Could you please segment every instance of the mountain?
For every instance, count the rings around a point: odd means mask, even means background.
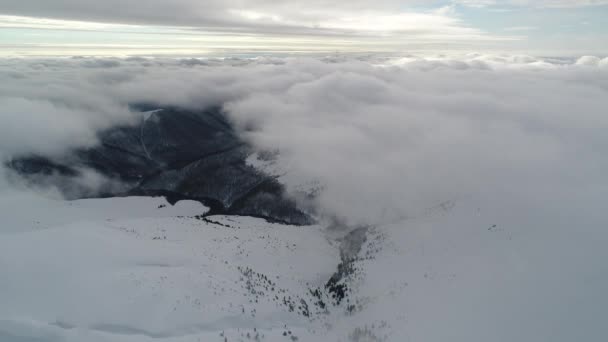
[[[247,158],[254,153],[253,149],[237,135],[232,125],[219,108],[194,111],[177,108],[163,108],[141,112],[137,124],[117,126],[99,133],[99,144],[92,148],[78,149],[61,158],[50,159],[42,156],[20,156],[8,162],[8,167],[35,183],[51,183],[57,186],[70,198],[129,196],[133,195],[164,196],[171,203],[186,199],[199,201],[210,208],[209,215],[222,214],[252,216],[266,219],[275,222],[299,225],[312,224],[312,218],[297,206],[294,200],[287,197],[284,187],[272,176],[264,173],[247,163]],[[122,185],[91,191],[76,181],[84,170],[92,170]],[[56,181],[59,176],[63,181]]]

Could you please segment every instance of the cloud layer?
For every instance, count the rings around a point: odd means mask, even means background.
[[[362,0],[346,2],[319,0],[306,2],[253,0],[205,1],[182,0],[174,1],[156,0],[146,2],[146,6],[117,0],[110,0],[105,2],[62,0],[46,1],[28,0],[18,3],[0,0],[0,26],[14,29],[21,28],[56,30],[93,30],[105,32],[121,32],[139,33],[138,28],[144,31],[161,31],[165,34],[181,35],[180,39],[197,38],[218,35],[229,42],[237,37],[283,38],[282,45],[296,48],[301,38],[321,39],[323,44],[331,43],[334,49],[345,50],[356,48],[360,51],[386,51],[407,46],[414,40],[419,44],[481,41],[500,41],[514,38],[492,36],[481,30],[466,24],[442,1],[431,2],[418,0],[398,1],[389,0],[377,1]],[[314,51],[314,44],[309,42],[308,48]],[[241,43],[241,50],[247,49],[247,45]],[[166,46],[171,46],[171,42],[161,42]]]
[[[209,29],[236,30],[252,30],[259,32],[278,30],[328,28],[362,30],[359,18],[377,19],[404,16],[401,21],[406,27],[413,25],[435,31],[436,27],[425,25],[424,21],[433,20],[440,24],[445,24],[447,8],[456,5],[475,7],[514,7],[553,8],[597,6],[608,4],[606,0],[544,0],[540,1],[520,0],[456,0],[452,1],[438,0],[429,1],[417,0],[387,0],[373,1],[369,0],[343,1],[313,0],[304,2],[289,0],[272,1],[264,0],[213,0],[204,2],[193,0],[150,0],[143,6],[137,1],[110,0],[102,2],[94,0],[25,0],[17,2],[8,0],[0,0],[0,14],[85,21],[130,24],[185,26]],[[417,11],[408,18],[408,8],[444,8],[437,11]],[[385,23],[378,23],[375,28],[383,28]],[[416,18],[423,19],[422,23],[416,24]],[[456,23],[450,22],[444,29]]]
[[[535,208],[553,213],[569,211],[587,214],[598,206],[606,190],[603,179],[608,163],[602,154],[608,146],[604,133],[608,127],[605,111],[608,88],[608,60],[589,56],[574,60],[548,60],[525,56],[493,56],[473,54],[459,57],[335,59],[140,59],[4,59],[0,66],[0,155],[4,158],[31,153],[55,156],[75,147],[96,144],[95,132],[118,123],[127,123],[136,116],[127,109],[129,104],[143,102],[182,106],[195,109],[213,105],[223,106],[244,136],[260,150],[280,151],[277,168],[286,172],[282,179],[293,192],[311,184],[322,188],[318,203],[323,213],[354,224],[398,221],[444,201],[470,196],[523,208]]]

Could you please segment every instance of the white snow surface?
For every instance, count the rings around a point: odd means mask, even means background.
[[[222,333],[229,339],[262,336],[267,340],[284,340],[283,331],[286,326],[294,333],[306,334],[312,324],[273,299],[268,294],[255,296],[247,286],[246,267],[271,279],[277,293],[281,289],[288,289],[287,295],[306,295],[308,287],[322,286],[334,271],[338,260],[337,249],[331,246],[319,227],[299,227],[270,224],[263,220],[245,217],[212,217],[213,223],[193,216],[205,213],[206,209],[196,202],[179,202],[173,207],[161,198],[135,198],[59,201],[40,198],[25,213],[10,210],[5,199],[2,208],[3,223],[0,238],[0,268],[2,272],[0,289],[0,341],[192,341],[223,340]],[[24,199],[33,204],[33,195]]]
[[[121,198],[61,201],[24,194],[2,199],[2,229],[0,235],[0,342],[100,341],[498,341],[602,341],[608,330],[602,322],[608,302],[602,293],[608,286],[608,268],[595,260],[606,260],[604,227],[582,226],[573,231],[576,218],[558,217],[550,220],[532,211],[519,210],[513,216],[511,210],[469,198],[444,202],[408,219],[370,228],[353,275],[349,277],[350,298],[337,306],[324,294],[327,311],[314,307],[310,289],[322,288],[337,268],[339,256],[337,237],[344,234],[318,226],[300,227],[280,225],[249,217],[212,216],[206,220],[198,216],[207,210],[200,203],[184,201],[172,206],[161,198]],[[283,298],[299,307],[301,298],[309,304],[311,313],[308,317],[290,309]],[[19,211],[25,202],[29,203],[27,214]]]

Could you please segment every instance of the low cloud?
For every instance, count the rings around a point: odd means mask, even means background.
[[[3,60],[0,67],[0,153],[5,159],[24,154],[60,155],[73,148],[95,145],[97,131],[135,118],[128,105],[143,102],[197,109],[210,106],[222,106],[246,139],[261,151],[279,151],[278,168],[285,172],[281,179],[295,195],[306,184],[321,185],[317,205],[326,216],[337,217],[353,225],[392,222],[413,216],[441,202],[470,196],[511,208],[533,208],[545,213],[589,214],[600,207],[605,194],[604,177],[608,164],[602,153],[608,148],[606,107],[608,70],[607,60],[587,56],[577,60],[555,60],[521,56],[469,55],[456,57],[348,58],[303,59],[279,58],[238,59],[19,59]]]
[[[393,221],[416,215],[441,201],[470,196],[503,202],[505,206],[526,203],[529,207],[556,210],[589,208],[594,201],[573,203],[569,199],[578,196],[598,196],[594,199],[600,202],[603,170],[608,166],[599,149],[593,151],[590,146],[607,146],[608,141],[602,138],[608,119],[605,115],[606,83],[600,80],[605,70],[585,70],[538,61],[498,65],[497,59],[480,56],[469,60],[413,60],[398,67],[373,68],[362,65],[343,66],[309,81],[300,82],[277,93],[256,93],[228,105],[229,112],[247,127],[254,127],[255,131],[246,133],[255,144],[266,149],[281,148],[285,164],[293,174],[286,179],[316,179],[325,186],[319,205],[353,224]]]

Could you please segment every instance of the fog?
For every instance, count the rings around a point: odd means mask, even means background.
[[[537,208],[557,213],[571,212],[581,214],[600,206],[605,187],[603,176],[607,166],[602,154],[608,144],[604,134],[608,121],[605,112],[608,83],[608,60],[590,56],[574,60],[539,59],[527,56],[494,56],[471,54],[457,57],[353,58],[299,59],[285,58],[229,59],[6,59],[0,67],[0,153],[5,159],[30,154],[56,156],[78,147],[94,146],[97,132],[112,125],[128,123],[136,117],[128,108],[132,103],[152,103],[197,109],[221,105],[244,137],[261,151],[279,151],[278,165],[285,175],[280,178],[294,193],[305,184],[315,184],[323,189],[317,199],[320,212],[355,225],[398,221],[443,201],[472,196],[526,208]]]

